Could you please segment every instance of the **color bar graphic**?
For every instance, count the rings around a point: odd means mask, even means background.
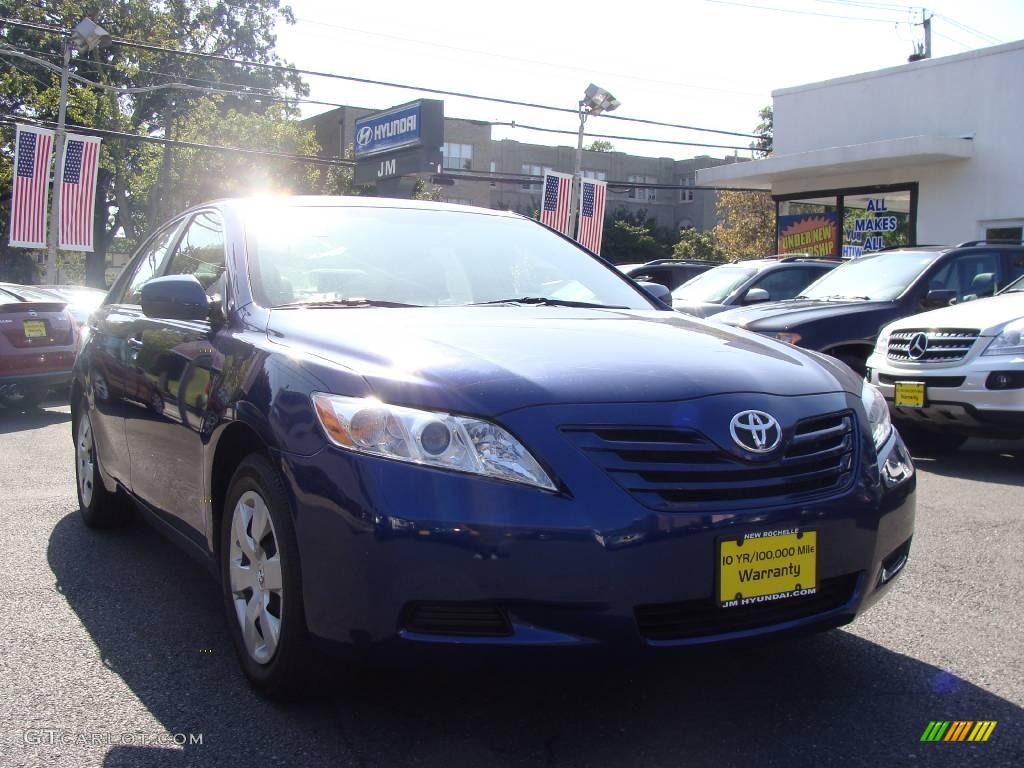
[[[940,741],[953,742],[971,741],[975,742],[988,741],[998,721],[930,721],[919,741],[926,742],[936,742]]]

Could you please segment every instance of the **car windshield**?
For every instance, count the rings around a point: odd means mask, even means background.
[[[576,246],[534,222],[525,219],[453,210],[347,206],[277,206],[253,206],[245,218],[253,287],[260,302],[268,306],[311,304],[447,306],[509,302],[605,306],[649,310],[653,306],[623,277]]]
[[[1024,293],[1024,277],[1023,275],[1001,291],[1000,293],[1010,293],[1017,292]]]
[[[715,303],[721,301],[731,294],[737,287],[755,274],[756,269],[730,265],[723,265],[709,270],[698,275],[673,291],[673,299],[678,301]]]
[[[821,300],[855,300],[890,301],[899,296],[940,254],[936,252],[893,251],[859,258],[841,265],[830,271],[808,287],[797,297]]]

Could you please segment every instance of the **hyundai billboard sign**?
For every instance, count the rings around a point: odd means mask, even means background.
[[[443,141],[443,102],[431,100],[422,100],[363,117],[355,121],[354,132],[354,153],[357,160],[384,153],[436,143],[438,148]]]

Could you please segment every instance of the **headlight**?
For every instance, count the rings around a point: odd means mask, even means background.
[[[795,345],[800,341],[802,337],[799,333],[787,332],[776,332],[765,334],[769,337],[782,342]]]
[[[888,351],[888,346],[891,334],[891,328],[887,326],[880,332],[876,342],[875,349],[874,351],[878,354],[885,355]]]
[[[553,482],[525,447],[501,427],[482,420],[385,404],[371,398],[354,398],[313,392],[312,398],[319,420],[329,438],[335,445],[352,451],[536,486],[548,490],[557,490]]]
[[[985,355],[1005,355],[1024,354],[1024,317],[1006,325],[1000,334],[993,339],[983,353]]]
[[[883,396],[875,386],[865,381],[862,390],[861,398],[866,412],[874,443],[876,449],[880,448],[888,438],[892,430],[889,408]]]

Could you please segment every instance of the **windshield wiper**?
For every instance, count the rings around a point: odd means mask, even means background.
[[[301,301],[288,303],[274,306],[273,309],[300,308],[321,308],[344,307],[375,307],[396,308],[419,307],[423,305],[369,299],[361,298],[349,298],[332,300],[312,301],[305,302]]]
[[[870,301],[872,297],[866,296],[831,295],[823,297],[812,297],[804,295],[798,295],[795,299],[806,299],[820,301]]]
[[[589,302],[566,300],[546,297],[526,296],[517,298],[511,298],[472,303],[465,306],[510,305],[531,305],[554,306],[586,308],[627,309],[629,307],[618,305],[609,305]]]

